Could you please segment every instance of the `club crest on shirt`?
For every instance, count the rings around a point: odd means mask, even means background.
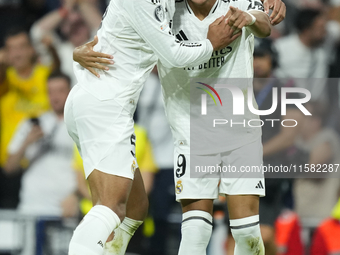
[[[131,166],[131,170],[134,175],[136,168],[136,162],[134,159],[133,162]]]
[[[177,181],[177,182],[175,190],[176,194],[180,194],[183,190],[183,188],[182,181],[181,180]]]
[[[160,5],[156,7],[155,12],[155,17],[157,21],[162,22],[164,21],[165,17],[164,10],[162,6],[163,5]]]

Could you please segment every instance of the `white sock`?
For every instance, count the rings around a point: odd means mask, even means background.
[[[265,253],[263,241],[261,235],[259,221],[259,215],[254,215],[256,216],[252,216],[240,219],[230,220],[230,225],[231,231],[235,241],[235,248],[234,255],[264,255]]]
[[[96,205],[90,210],[83,220],[74,231],[69,247],[69,255],[102,255],[104,246],[107,239],[114,229],[118,227],[120,223],[120,220],[116,213],[109,208],[105,206],[101,205]]]
[[[197,210],[193,210],[183,214],[182,229],[182,236],[178,255],[206,255],[206,251],[212,232],[212,216],[208,213],[203,211]]]
[[[119,227],[115,229],[114,234],[114,238],[113,240],[106,243],[105,246],[104,251],[104,255],[124,255],[130,240],[138,228],[143,222],[144,221],[139,221],[131,219],[132,218],[125,217],[125,218]]]

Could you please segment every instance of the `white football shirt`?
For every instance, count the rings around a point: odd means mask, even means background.
[[[182,67],[190,65],[196,65],[203,61],[208,61],[213,50],[213,48],[209,40],[205,38],[197,42],[193,43],[181,42],[177,40],[171,32],[170,24],[174,11],[174,1],[166,0],[112,0],[109,5],[104,16],[100,29],[98,33],[99,42],[93,50],[108,53],[114,55],[115,64],[109,66],[109,71],[100,73],[100,80],[75,62],[75,72],[80,86],[100,100],[114,99],[123,107],[130,102],[137,102],[141,90],[144,83],[150,72],[159,59],[165,67]]]
[[[206,78],[246,78],[240,87],[244,93],[248,87],[252,88],[254,36],[245,26],[242,30],[242,35],[227,47],[221,50],[213,52],[211,58],[207,61],[184,68],[168,68],[161,63],[157,65],[163,88],[163,94],[165,103],[166,113],[173,133],[175,146],[180,146],[181,150],[188,153],[191,148],[191,153],[200,154],[218,153],[224,151],[228,151],[254,141],[261,136],[261,128],[228,128],[222,135],[228,139],[228,144],[214,146],[203,144],[199,146],[190,147],[190,121],[193,116],[190,113],[190,79],[199,77]],[[264,11],[262,3],[258,0],[217,0],[207,17],[201,21],[194,14],[186,0],[176,1],[176,10],[174,15],[173,32],[179,40],[186,42],[198,41],[206,38],[209,26],[215,20],[228,12],[230,6],[236,7],[244,11]],[[227,113],[223,113],[226,119],[236,122],[241,122],[245,120],[258,119],[258,116],[253,114],[248,110],[247,103],[247,97],[245,97],[245,114],[241,116],[232,115],[232,111]],[[224,104],[229,104],[231,110],[233,100],[230,92],[218,90]],[[208,130],[206,125],[202,125],[203,129],[201,133],[208,137],[210,133],[217,132],[211,124]],[[208,98],[208,107],[214,107],[214,102]],[[256,109],[258,107],[252,94],[253,100],[253,104]]]

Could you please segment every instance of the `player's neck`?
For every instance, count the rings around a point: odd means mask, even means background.
[[[190,7],[194,13],[196,17],[200,20],[202,20],[206,18],[209,14],[212,7],[213,7],[217,0],[207,0],[203,3],[202,4],[198,4],[192,1],[193,0],[188,0],[188,3]]]

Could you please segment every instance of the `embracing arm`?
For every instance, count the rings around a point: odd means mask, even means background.
[[[155,8],[159,7],[160,5],[151,4],[151,1],[144,0],[144,5],[151,10],[145,10],[139,18],[134,18],[132,22],[141,36],[147,41],[164,64],[169,67],[180,66],[180,67],[197,62],[204,61],[203,56],[208,60],[211,56],[212,49],[217,49],[225,47],[241,35],[241,33],[233,34],[233,30],[223,22],[224,18],[223,16],[218,19],[209,26],[208,39],[200,42],[186,44],[176,40],[166,22],[160,22],[155,17]],[[113,56],[103,53],[93,51],[93,47],[98,43],[98,37],[95,36],[94,40],[76,48],[73,53],[73,59],[93,74],[99,78],[100,77],[96,70],[108,70],[108,67],[101,64],[113,64]],[[139,12],[142,12],[141,8],[139,8]]]
[[[124,9],[130,21],[131,26],[134,28],[142,39],[147,42],[164,66],[169,67],[184,67],[190,65],[196,65],[209,60],[214,49],[216,50],[227,46],[230,42],[231,37],[226,35],[226,26],[223,21],[224,17],[222,16],[209,26],[208,38],[197,42],[179,42],[171,32],[169,21],[166,17],[167,13],[162,5],[152,3],[158,1],[144,0],[130,0],[128,1],[124,1]]]

